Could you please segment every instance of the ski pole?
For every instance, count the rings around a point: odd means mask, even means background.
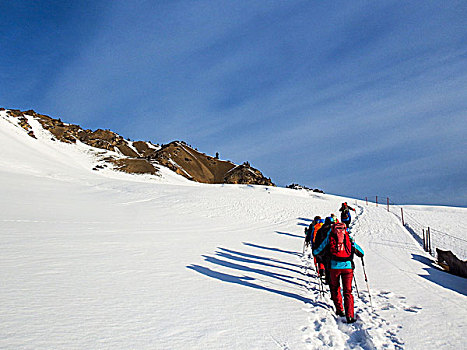
[[[374,310],[372,303],[372,302],[369,286],[367,277],[365,267],[364,261],[363,257],[361,257],[362,263],[364,274],[366,285],[367,285],[368,293],[370,301],[370,305],[373,310]]]

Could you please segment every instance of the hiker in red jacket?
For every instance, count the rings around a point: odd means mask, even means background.
[[[352,323],[356,321],[354,313],[354,299],[352,293],[352,284],[354,264],[353,261],[354,254],[359,257],[363,257],[364,253],[361,247],[354,243],[347,231],[345,224],[341,223],[337,223],[326,226],[326,221],[323,227],[328,227],[325,238],[320,242],[316,242],[313,251],[313,256],[325,256],[329,262],[329,270],[330,278],[329,285],[331,294],[331,298],[336,308],[336,314],[339,316],[346,316],[347,323]],[[342,279],[342,285],[343,289],[345,312],[342,303],[342,299],[340,283],[340,276]]]

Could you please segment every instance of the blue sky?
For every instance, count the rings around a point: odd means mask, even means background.
[[[150,140],[159,144],[181,139],[209,154],[220,153],[221,157],[239,163],[247,160],[280,186],[295,182],[331,193],[360,197],[387,196],[399,203],[467,205],[467,2],[463,1],[200,1],[86,1],[44,1],[5,1],[0,3],[0,105],[7,108],[32,109],[91,129],[108,128],[132,139]]]

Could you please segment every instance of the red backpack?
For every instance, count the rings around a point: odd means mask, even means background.
[[[346,229],[346,225],[343,223],[334,223],[332,227],[329,240],[329,248],[332,260],[343,261],[348,261],[353,260],[354,248],[350,239],[350,237]]]

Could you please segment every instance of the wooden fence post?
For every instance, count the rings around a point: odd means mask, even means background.
[[[426,230],[426,251],[429,252],[430,250],[430,248],[428,248],[430,245],[430,229],[429,226]]]
[[[376,207],[378,207],[378,196],[376,196]]]
[[[401,217],[403,226],[405,226],[404,220],[403,209],[402,207],[401,210]]]
[[[365,197],[366,204],[368,207],[368,199],[369,198]]]
[[[387,211],[389,212],[390,211],[389,208],[389,197],[387,197]]]
[[[429,227],[428,228],[428,251],[431,255],[432,252],[431,245],[431,231]]]
[[[425,230],[426,229],[422,229],[423,241],[423,245],[424,251],[427,251],[426,246]]]

